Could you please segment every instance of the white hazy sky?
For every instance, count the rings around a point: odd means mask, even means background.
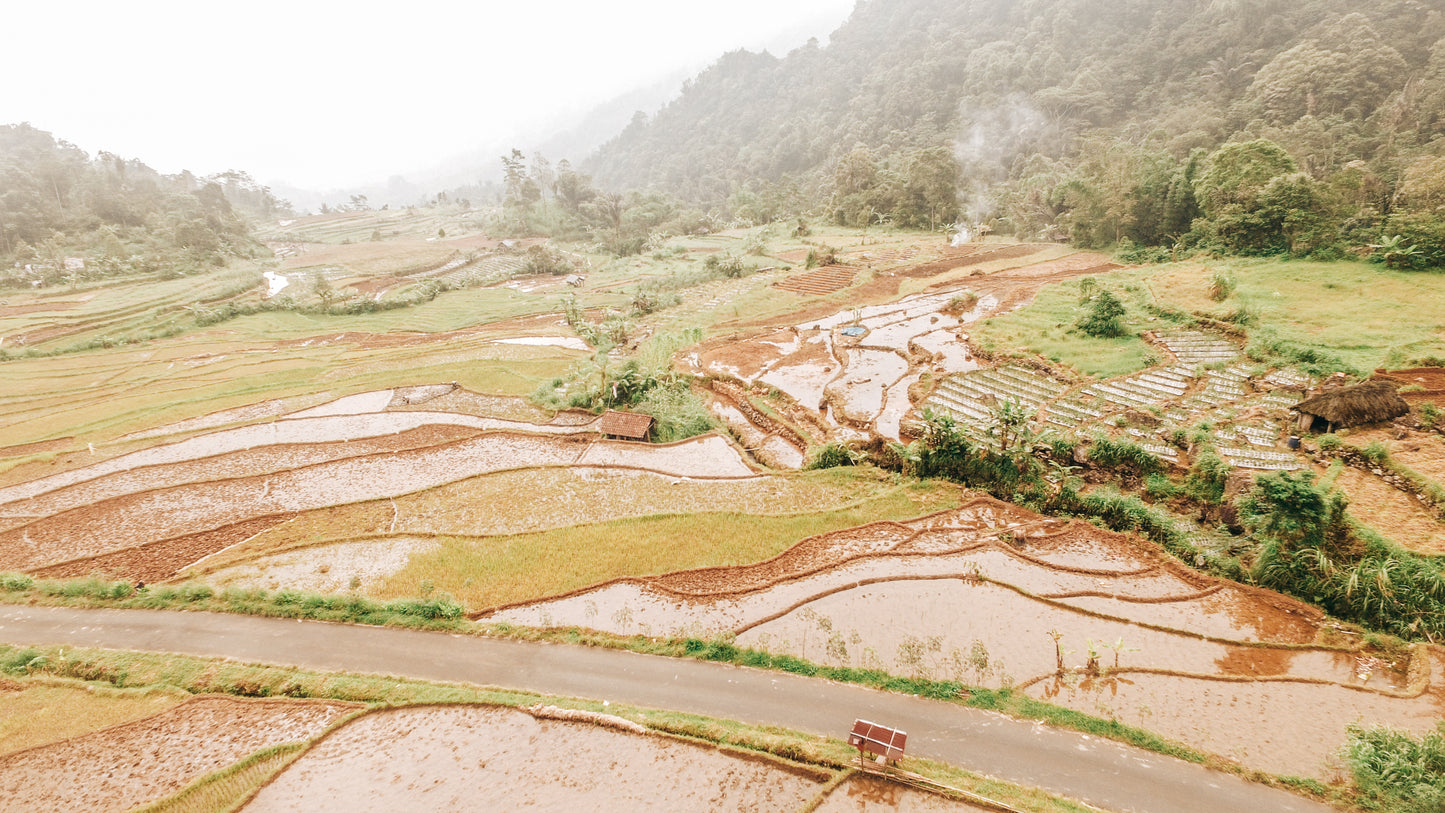
[[[0,124],[28,122],[92,153],[103,150],[138,159],[168,174],[185,168],[202,175],[230,168],[244,169],[263,182],[322,188],[376,181],[532,130],[561,113],[578,112],[680,69],[701,69],[729,49],[761,49],[787,33],[786,48],[800,44],[811,34],[822,39],[846,18],[855,0],[730,0],[717,4],[672,0],[518,0],[514,2],[428,0],[376,3],[323,0],[249,0],[239,3],[160,0],[11,0],[5,14],[6,41],[0,48]]]

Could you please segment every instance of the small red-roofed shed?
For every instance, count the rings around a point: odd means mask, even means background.
[[[606,436],[621,439],[647,441],[654,418],[647,415],[622,411],[608,410],[602,416],[599,423],[599,431]]]

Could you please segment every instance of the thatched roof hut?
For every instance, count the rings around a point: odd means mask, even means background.
[[[1321,422],[1328,425],[1327,432],[1339,428],[1388,421],[1409,413],[1410,407],[1398,394],[1394,383],[1380,379],[1373,379],[1357,385],[1347,386],[1311,397],[1293,406],[1291,410],[1300,413],[1300,431],[1309,431]]]

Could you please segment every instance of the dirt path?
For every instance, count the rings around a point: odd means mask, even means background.
[[[98,611],[29,607],[0,608],[0,640],[17,645],[57,644],[173,652],[321,669],[407,675],[422,679],[465,682],[677,710],[841,738],[859,716],[909,731],[909,752],[1031,786],[1037,786],[1123,813],[1210,813],[1233,810],[1328,813],[1332,808],[1223,773],[1112,742],[946,703],[778,673],[610,650],[252,617],[140,611]]]

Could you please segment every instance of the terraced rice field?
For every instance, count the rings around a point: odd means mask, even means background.
[[[828,295],[846,288],[852,284],[858,272],[857,268],[839,265],[832,265],[790,276],[773,284],[773,288],[803,295]]]
[[[1144,543],[1083,524],[1052,520],[986,498],[955,509],[905,522],[877,523],[801,541],[782,555],[756,565],[687,571],[644,579],[618,579],[543,601],[500,607],[483,614],[483,619],[540,626],[581,626],[627,635],[735,636],[738,644],[822,662],[994,686],[1014,686],[1036,697],[1131,723],[1260,770],[1328,779],[1334,776],[1333,754],[1358,716],[1417,732],[1431,730],[1445,701],[1445,649],[1419,646],[1409,662],[1386,663],[1348,637],[1340,638],[1315,609],[1283,596],[1199,575]]]
[[[594,809],[783,811],[811,809],[820,796],[824,810],[977,811],[981,808],[864,776],[833,782],[833,770],[708,745],[658,733],[622,717],[541,705],[520,709],[478,705],[417,706],[369,711],[361,704],[291,699],[245,699],[199,696],[137,719],[0,753],[0,810],[80,810],[117,813],[184,797],[186,790],[246,759],[283,745],[305,751],[262,760],[257,791],[241,786],[213,798],[229,804],[241,793],[241,810],[386,811],[421,807],[437,811],[578,806]],[[54,691],[37,686],[11,696],[21,699]],[[187,801],[205,804],[203,791]]]
[[[290,766],[241,809],[248,811],[288,811],[302,808],[326,811],[389,811],[405,808],[425,797],[428,810],[457,812],[482,809],[567,808],[650,810],[798,810],[817,793],[828,773],[804,767],[730,754],[716,748],[646,733],[642,727],[618,719],[610,726],[535,717],[523,711],[477,707],[417,707],[371,713],[338,730]]]
[[[759,475],[734,447],[716,435],[667,446],[601,440],[590,425],[569,421],[546,425],[413,408],[418,400],[452,394],[451,386],[365,393],[274,418],[147,448],[0,489],[0,568],[60,576],[105,575],[153,582],[171,578],[183,568],[311,510],[409,495],[493,472],[553,466],[596,471],[618,470],[694,479],[750,479]],[[267,416],[268,409],[243,414]]]
[[[1012,365],[944,377],[921,406],[954,418],[987,443],[1001,404],[1015,404],[1032,417],[1036,431],[1055,429],[1078,435],[1115,432],[1115,426],[1147,414],[1155,416],[1153,429],[1128,428],[1126,437],[1169,464],[1188,465],[1180,449],[1169,441],[1177,431],[1205,423],[1210,426],[1218,452],[1232,467],[1255,470],[1292,470],[1305,467],[1302,456],[1285,450],[1283,429],[1289,408],[1300,401],[1309,382],[1288,370],[1275,370],[1259,377],[1237,362],[1241,354],[1230,341],[1197,331],[1178,331],[1161,334],[1157,339],[1177,361],[1121,377],[1079,385],[1060,381],[1043,372]],[[1221,370],[1204,366],[1231,363]]]
[[[362,709],[360,705],[323,701],[267,700],[246,701],[222,697],[200,697],[145,719],[0,756],[0,807],[9,810],[47,810],[126,811],[165,798],[210,773],[226,767],[266,747],[314,738],[343,718]]]

